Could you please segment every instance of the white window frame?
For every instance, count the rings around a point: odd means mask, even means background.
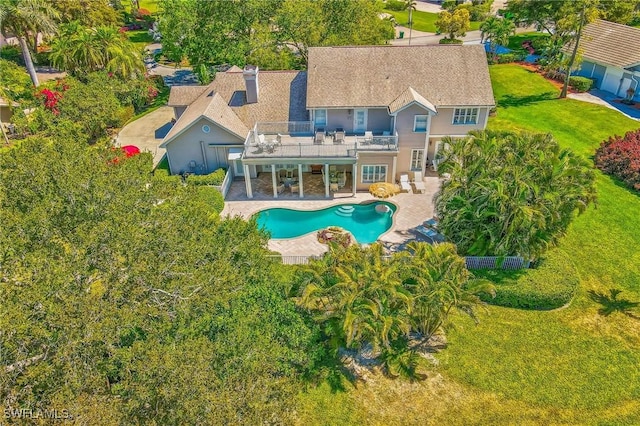
[[[426,133],[428,125],[428,115],[415,115],[414,118],[414,122],[413,131],[417,133]],[[418,129],[417,127],[418,119],[420,118],[424,118],[424,129]]]
[[[314,111],[314,123],[316,127],[323,127],[327,126],[328,116],[328,114],[327,109],[317,109],[315,110]],[[323,121],[318,121],[318,115],[319,112],[323,112],[319,115],[323,115]]]
[[[361,183],[365,183],[386,182],[387,177],[388,173],[388,165],[384,164],[377,164],[371,165],[367,164],[360,167],[361,171]],[[371,174],[371,180],[365,180],[365,173],[368,175]],[[372,172],[365,172],[366,168],[374,168]],[[384,174],[384,179],[382,180],[379,178]]]
[[[478,123],[479,108],[455,108],[453,115],[452,124],[457,125],[473,125]]]
[[[410,166],[410,170],[413,171],[422,171],[423,167],[424,158],[424,154],[425,150],[423,149],[412,149],[411,151]]]

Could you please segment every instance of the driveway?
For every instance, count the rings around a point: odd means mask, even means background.
[[[172,125],[171,121],[174,117],[173,107],[164,106],[146,115],[139,119],[128,124],[120,131],[116,140],[116,146],[136,145],[143,152],[150,152],[153,156],[153,166],[157,165],[165,154],[165,149],[159,147],[164,137],[169,131]]]

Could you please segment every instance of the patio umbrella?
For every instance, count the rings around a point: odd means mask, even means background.
[[[140,154],[140,150],[137,146],[131,145],[127,145],[122,147],[121,148],[124,153],[125,153],[126,157],[131,157]]]
[[[379,182],[377,183],[371,184],[369,188],[369,192],[374,196],[378,198],[388,198],[400,192],[399,186],[395,184],[386,182]]]

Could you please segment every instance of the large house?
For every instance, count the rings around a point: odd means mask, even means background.
[[[220,167],[230,168],[236,178],[245,177],[247,198],[253,198],[253,180],[266,176],[275,197],[284,189],[281,183],[285,179],[303,198],[306,180],[322,175],[325,196],[336,190],[366,190],[373,182],[396,182],[404,173],[421,172],[437,165],[436,154],[443,136],[461,137],[471,130],[485,129],[490,109],[495,105],[484,48],[480,45],[414,46],[324,47],[309,48],[308,71],[263,71],[251,66],[242,69],[235,67],[217,75],[209,86],[172,87],[168,105],[174,107],[177,122],[161,144],[166,147],[171,173],[208,173]]]
[[[574,74],[594,79],[594,86],[604,91],[623,97],[627,97],[627,90],[633,89],[634,99],[640,100],[640,92],[639,88],[640,78],[640,29],[602,20],[597,20],[584,27],[579,47],[582,52],[583,61],[579,70]]]

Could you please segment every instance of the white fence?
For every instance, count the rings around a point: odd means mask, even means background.
[[[516,256],[500,257],[491,256],[481,257],[470,256],[465,258],[467,269],[524,269],[529,268],[530,262]],[[271,255],[271,259],[280,260],[283,264],[292,265],[303,265],[308,264],[310,260],[317,259],[317,256],[289,256]],[[388,259],[391,256],[384,256]]]
[[[224,180],[220,186],[215,186],[215,187],[222,195],[224,200],[226,197],[233,180],[233,175],[232,168],[231,166],[227,169]]]

